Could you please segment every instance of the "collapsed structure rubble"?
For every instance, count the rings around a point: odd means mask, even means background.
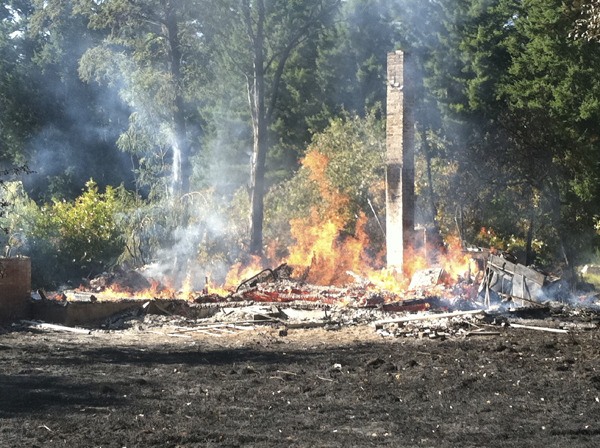
[[[135,328],[172,327],[171,333],[178,334],[194,331],[217,334],[263,325],[280,326],[284,335],[289,328],[308,328],[319,327],[334,329],[347,325],[372,324],[381,335],[438,338],[457,336],[480,336],[497,334],[489,326],[505,324],[509,321],[489,322],[489,316],[515,309],[532,309],[538,314],[549,308],[547,299],[560,280],[531,267],[524,266],[504,256],[479,251],[474,258],[479,269],[475,273],[469,272],[450,282],[449,275],[440,267],[432,267],[415,272],[407,289],[402,292],[392,292],[376,287],[365,277],[348,272],[355,282],[345,286],[321,286],[307,283],[292,276],[293,269],[285,264],[272,269],[266,269],[240,283],[237,288],[226,296],[220,296],[205,289],[186,299],[156,297],[147,301],[131,300],[131,305],[103,320],[101,328],[109,331]],[[102,305],[103,287],[116,284],[118,278],[124,278],[128,287],[144,283],[134,274],[120,273],[116,275],[105,274],[89,283],[91,291],[63,291],[59,296],[64,299],[57,306],[63,307],[83,301],[91,305]],[[517,325],[527,325],[520,321],[512,321]]]
[[[487,260],[484,278],[480,286],[480,293],[484,295],[486,305],[490,305],[491,301],[495,299],[500,300],[504,299],[520,301],[522,305],[525,303],[538,303],[546,298],[546,292],[557,280],[551,279],[548,275],[537,270],[512,261],[498,255],[490,254]]]

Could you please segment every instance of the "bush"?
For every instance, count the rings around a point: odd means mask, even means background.
[[[34,210],[32,218],[33,223],[28,247],[32,262],[32,269],[34,276],[34,283],[45,284],[93,276],[107,269],[114,264],[124,249],[123,236],[116,222],[116,215],[123,210],[123,202],[119,199],[117,190],[109,186],[104,193],[99,192],[97,184],[91,180],[86,183],[86,188],[82,194],[72,202],[55,200],[52,204],[47,204]]]
[[[24,250],[26,249],[28,236],[31,234],[33,216],[37,213],[38,209],[34,202],[30,200],[23,188],[22,182],[18,181],[4,181],[0,190],[0,203],[2,209],[0,213],[0,245],[3,249],[2,255],[12,256],[21,254],[24,255]]]
[[[13,204],[12,199],[13,193],[10,189],[14,190],[14,185],[20,183],[14,181],[13,178],[22,174],[30,174],[32,171],[25,165],[4,169],[0,169],[0,229],[4,234],[8,235],[10,231],[10,227],[6,223],[6,216],[10,208]]]

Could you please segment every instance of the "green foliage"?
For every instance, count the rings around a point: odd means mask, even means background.
[[[437,42],[417,33],[408,33],[416,46],[414,52],[422,57],[427,90],[435,97],[432,103],[441,113],[440,126],[429,126],[422,120],[435,115],[418,113],[419,126],[427,129],[427,146],[433,169],[434,199],[437,203],[438,221],[444,231],[459,231],[467,241],[474,241],[482,227],[494,227],[503,241],[524,240],[531,229],[536,240],[544,242],[544,251],[558,255],[567,247],[567,258],[575,260],[581,248],[590,243],[591,218],[597,211],[598,165],[600,160],[597,148],[598,122],[597,113],[599,53],[582,42],[575,42],[567,37],[577,14],[562,1],[473,0],[456,2],[451,5],[428,3],[422,6],[423,18],[435,20],[440,33]]]
[[[32,56],[32,42],[26,36],[27,23],[26,18],[30,13],[31,6],[27,2],[9,1],[0,6],[0,163],[21,164],[26,159],[23,149],[24,144],[37,128],[39,117],[37,110],[36,91],[36,85],[30,72],[32,65],[28,57]]]
[[[32,174],[26,164],[21,166],[13,167],[8,169],[0,170],[0,248],[5,247],[5,255],[10,255],[11,247],[19,240],[15,240],[15,234],[14,230],[15,226],[14,219],[10,215],[12,210],[17,207],[19,200],[22,195],[22,183],[13,180],[23,174]]]
[[[382,0],[353,0],[342,2],[337,16],[325,24],[318,35],[305,41],[291,56],[283,77],[284,82],[279,97],[279,105],[272,129],[278,138],[271,156],[271,173],[282,165],[277,178],[285,178],[297,165],[298,158],[302,157],[312,134],[322,132],[329,124],[330,120],[348,113],[364,116],[373,109],[382,114],[385,101],[386,56],[393,48],[398,35],[392,14],[393,4]]]
[[[82,83],[77,73],[78,59],[86,46],[98,38],[97,34],[88,32],[85,20],[72,15],[72,1],[7,0],[0,8],[7,12],[0,21],[0,160],[21,164],[26,159],[36,174],[24,179],[27,191],[37,200],[50,200],[55,193],[63,197],[74,198],[88,178],[93,177],[103,184],[128,182],[130,178],[116,152],[114,142],[122,111],[113,93],[108,90]],[[62,176],[68,170],[72,175]]]
[[[383,219],[385,206],[384,183],[384,156],[385,152],[383,122],[377,118],[377,112],[372,112],[363,118],[349,115],[331,120],[329,125],[323,132],[315,134],[306,152],[305,159],[314,155],[322,155],[327,164],[324,168],[324,178],[317,179],[306,164],[301,167],[293,178],[274,187],[266,198],[265,239],[276,247],[275,252],[281,255],[292,242],[289,232],[289,222],[293,219],[307,216],[315,209],[323,216],[331,216],[331,213],[337,213],[345,219],[347,232],[353,233],[357,218],[361,212],[370,217],[367,229],[375,251],[382,246],[381,230],[373,213],[372,205],[379,218]]]
[[[443,233],[460,233],[467,241],[524,251],[529,237],[539,258],[575,258],[589,256],[599,246],[600,186],[600,54],[597,43],[598,1],[526,0],[386,1],[382,0],[235,2],[135,0],[9,0],[0,5],[0,162],[11,167],[27,160],[40,176],[26,176],[23,188],[5,184],[1,225],[11,232],[1,241],[19,251],[28,251],[59,280],[73,274],[85,275],[111,264],[115,258],[136,266],[162,258],[170,248],[187,247],[189,257],[202,263],[218,260],[225,264],[237,259],[247,245],[248,164],[259,108],[251,109],[255,77],[264,75],[263,117],[268,128],[265,186],[271,188],[266,205],[265,240],[275,242],[281,254],[290,242],[289,219],[303,216],[316,207],[324,215],[333,196],[324,199],[323,188],[300,163],[303,156],[318,152],[328,160],[324,183],[345,198],[342,207],[349,233],[359,212],[372,217],[371,204],[383,220],[383,148],[379,104],[385,104],[385,53],[399,47],[412,54],[416,90],[418,223],[435,220]],[[188,151],[195,191],[178,199],[170,197],[177,145]],[[79,197],[84,182],[92,176],[101,185],[118,185],[134,171],[138,196],[116,189],[91,186]],[[265,6],[263,41],[257,40],[259,3]],[[376,240],[382,233],[371,217],[368,230]],[[495,229],[494,239],[482,238],[481,227]],[[97,207],[102,212],[92,220],[84,211]],[[95,221],[108,223],[110,215],[114,221],[106,227],[95,228]],[[125,150],[129,159],[125,164],[118,149]]]
[[[28,235],[31,233],[31,226],[26,219],[22,219],[25,210],[37,210],[36,205],[28,197],[23,188],[22,182],[18,181],[10,181],[0,179],[0,248],[4,248],[0,254],[5,255],[14,255],[18,254],[26,243]]]
[[[39,276],[36,280],[40,283],[51,281],[63,281],[96,275],[112,266],[124,249],[122,231],[117,225],[117,215],[125,211],[117,189],[108,186],[103,194],[91,179],[86,185],[85,191],[73,201],[57,201],[42,206],[33,212],[33,223],[29,240],[29,246],[34,272]]]
[[[248,194],[245,188],[241,188],[228,198],[222,196],[211,189],[196,194],[185,206],[193,212],[187,232],[197,236],[194,259],[202,266],[208,267],[207,271],[211,272],[213,276],[219,275],[224,276],[232,265],[240,261],[247,260],[248,254],[247,249],[248,245],[249,223],[248,219],[250,206]]]
[[[99,44],[88,49],[80,59],[79,74],[86,82],[95,81],[118,87],[121,98],[132,108],[128,129],[118,139],[118,147],[140,158],[135,171],[138,188],[149,189],[152,195],[159,198],[169,193],[178,196],[189,191],[189,183],[192,172],[191,157],[201,145],[198,135],[203,123],[196,103],[202,96],[202,86],[211,76],[203,29],[204,18],[201,13],[204,2],[192,0],[184,2],[166,2],[154,0],[142,3],[129,0],[110,0],[99,4],[86,0],[77,0],[75,11],[88,18],[90,29],[105,30],[109,33]],[[163,188],[165,182],[170,183],[170,193]]]
[[[600,0],[588,0],[581,2],[577,2],[575,7],[577,7],[580,12],[580,16],[576,21],[571,36],[576,39],[582,39],[590,41],[600,41]]]
[[[394,22],[393,3],[383,0],[352,0],[344,2],[336,21],[324,31],[324,36],[319,40],[317,65],[313,74],[321,90],[318,100],[321,107],[321,113],[325,113],[325,120],[343,113],[344,110],[363,115],[385,101],[386,54],[395,49],[395,41],[400,37]]]
[[[600,275],[596,274],[588,273],[586,274],[581,276],[583,281],[592,284],[596,290],[600,289]]]
[[[190,193],[177,202],[170,201],[144,200],[134,196],[129,197],[126,208],[127,213],[117,213],[117,223],[123,234],[124,250],[118,260],[119,264],[133,268],[148,267],[152,275],[159,279],[164,275],[174,288],[181,287],[184,281],[198,282],[194,286],[202,288],[205,276],[210,274],[216,282],[223,281],[230,267],[244,257],[244,250],[247,246],[248,222],[246,218],[249,206],[247,193],[241,189],[231,197],[224,197],[211,188]]]
[[[130,204],[129,195],[121,188],[107,187],[105,192],[100,192],[95,182],[90,180],[82,194],[73,201],[59,200],[39,206],[28,197],[21,182],[6,182],[0,192],[0,201],[9,204],[0,218],[0,223],[7,231],[0,239],[2,246],[7,247],[12,255],[20,254],[30,256],[32,260],[33,285],[44,286],[55,286],[69,280],[79,281],[82,276],[93,276],[112,266],[124,249],[122,231],[118,224],[118,216],[124,214]]]
[[[326,174],[332,188],[349,198],[350,207],[347,212],[351,216],[356,215],[359,210],[367,211],[367,200],[380,191],[383,185],[384,173],[383,169],[385,149],[383,126],[383,122],[376,118],[377,114],[374,110],[364,118],[353,116],[332,119],[327,129],[323,132],[315,135],[308,151],[316,151],[324,155],[329,159]]]

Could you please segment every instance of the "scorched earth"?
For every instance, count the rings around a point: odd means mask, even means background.
[[[371,325],[349,325],[336,330],[316,329],[291,329],[286,333],[267,325],[217,336],[198,331],[178,338],[142,325],[121,331],[94,331],[87,335],[14,327],[0,336],[0,446],[5,447],[302,447],[366,446],[429,447],[596,447],[600,442],[600,334],[595,318],[589,326],[564,335],[498,325],[491,334],[444,338],[381,337]]]

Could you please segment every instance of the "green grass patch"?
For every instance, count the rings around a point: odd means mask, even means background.
[[[586,282],[592,284],[596,289],[600,289],[600,274],[585,273],[587,274],[582,274],[582,279]]]

